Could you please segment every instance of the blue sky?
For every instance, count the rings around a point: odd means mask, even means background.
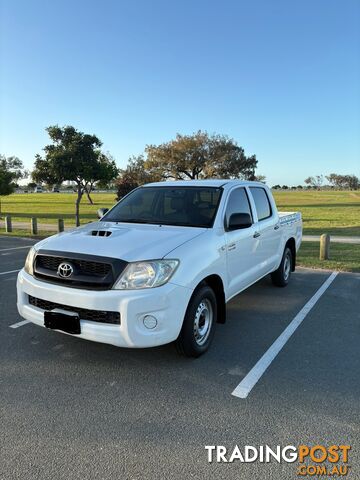
[[[201,0],[67,1],[37,1],[1,0],[0,126],[0,152],[7,155],[18,155],[29,168],[47,141],[45,127],[51,124],[71,124],[83,131],[97,134],[120,166],[124,166],[130,155],[142,153],[145,144],[156,144],[172,139],[177,132],[188,134],[200,129],[227,134],[244,147],[247,154],[256,154],[259,161],[258,173],[265,174],[270,185],[277,183],[299,184],[309,175],[334,172],[360,174],[360,2],[356,0],[305,0],[205,1]]]

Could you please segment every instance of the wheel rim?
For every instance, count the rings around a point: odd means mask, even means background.
[[[200,346],[204,345],[208,338],[210,333],[213,321],[213,310],[211,302],[207,299],[203,299],[199,304],[196,311],[194,319],[194,336],[196,343]]]
[[[287,253],[284,260],[284,279],[286,282],[289,278],[291,270],[291,258],[289,253]]]

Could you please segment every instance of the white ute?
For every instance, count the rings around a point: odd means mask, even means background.
[[[133,191],[103,215],[99,221],[48,238],[38,243],[29,251],[24,268],[19,273],[17,282],[18,310],[21,316],[35,324],[85,339],[125,347],[151,347],[175,341],[179,352],[196,358],[207,350],[214,336],[215,324],[225,322],[226,304],[230,299],[269,273],[274,284],[281,287],[286,286],[296,263],[296,254],[302,239],[302,222],[300,213],[278,213],[271,191],[263,183],[232,180],[195,180],[148,184]]]

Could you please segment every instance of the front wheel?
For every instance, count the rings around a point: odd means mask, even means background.
[[[289,282],[292,270],[293,256],[290,248],[286,247],[284,251],[282,259],[279,268],[275,271],[271,273],[271,278],[274,285],[281,287],[286,287]]]
[[[195,291],[189,303],[184,319],[183,325],[179,336],[176,342],[177,351],[181,354],[190,357],[198,357],[207,351],[214,335],[215,325],[217,318],[217,304],[216,297],[212,289],[209,286],[205,285]]]

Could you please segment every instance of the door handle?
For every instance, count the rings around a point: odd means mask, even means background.
[[[274,228],[274,230],[278,230],[280,227],[280,225],[275,225]]]
[[[253,234],[253,238],[256,238],[260,237],[261,233],[260,232],[256,232]]]
[[[231,243],[233,244],[228,245],[228,251],[234,250],[236,247],[236,243]]]

